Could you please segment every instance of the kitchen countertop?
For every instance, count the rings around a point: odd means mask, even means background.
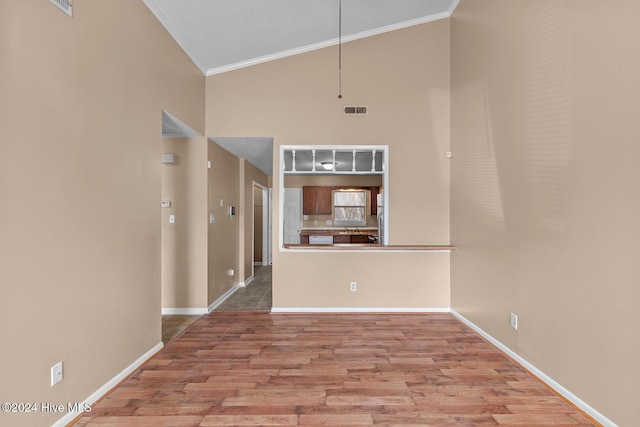
[[[432,252],[449,252],[454,251],[458,248],[454,245],[391,245],[369,244],[333,244],[329,245],[313,244],[283,244],[284,249],[305,250],[336,251],[372,251],[370,252],[403,251]]]

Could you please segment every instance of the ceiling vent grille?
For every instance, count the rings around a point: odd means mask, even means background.
[[[367,115],[367,107],[365,106],[345,106],[344,109],[344,114],[347,115]]]
[[[72,0],[50,0],[50,1],[69,16],[71,17],[72,15]]]

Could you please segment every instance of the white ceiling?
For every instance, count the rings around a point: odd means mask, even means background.
[[[249,138],[235,137],[216,137],[209,139],[237,157],[248,161],[268,176],[273,176],[273,138],[267,137],[253,137]]]
[[[205,75],[210,75],[335,44],[338,38],[339,0],[144,0],[144,2]],[[343,42],[438,19],[449,17],[459,0],[342,0],[342,26]]]
[[[340,0],[142,0],[202,72],[208,76],[337,44],[339,29],[339,10]],[[342,43],[451,16],[459,0],[342,0]],[[269,138],[209,138],[231,153],[250,162],[267,174],[271,175],[272,152],[266,152]],[[175,129],[176,121],[174,117],[163,117],[166,129],[172,131],[169,136],[178,136]]]

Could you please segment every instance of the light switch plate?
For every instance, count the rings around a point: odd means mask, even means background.
[[[63,377],[63,362],[59,362],[51,367],[51,386],[53,386],[62,381]]]
[[[169,215],[169,222],[170,224],[174,224],[175,222],[175,215],[171,214],[173,215]]]
[[[513,329],[517,330],[518,328],[518,317],[516,314],[512,313],[510,313],[510,325]]]

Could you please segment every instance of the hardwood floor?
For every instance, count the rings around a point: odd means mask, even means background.
[[[371,425],[419,426],[438,425],[549,425],[560,426],[593,425],[587,419],[476,334],[449,314],[271,314],[267,312],[236,312],[218,311],[202,317],[77,422],[76,426],[103,426],[108,425],[163,426],[328,425],[332,426]]]

